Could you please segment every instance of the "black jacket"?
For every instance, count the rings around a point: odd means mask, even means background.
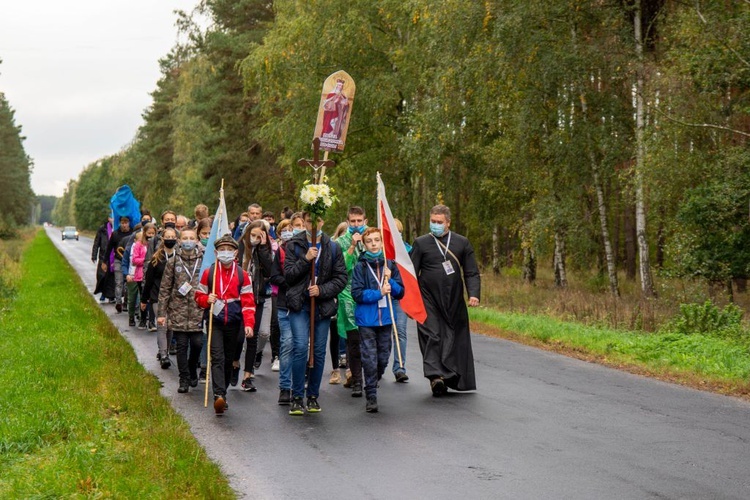
[[[122,232],[119,228],[113,232],[109,239],[105,255],[110,255],[111,251],[115,251],[115,260],[121,260],[124,252],[124,248],[123,244],[126,239],[133,233],[132,229],[127,232]]]
[[[348,277],[342,252],[338,245],[332,242],[324,233],[321,237],[321,248],[318,261],[317,284],[320,290],[320,294],[316,299],[317,314],[321,317],[333,317],[337,311],[336,297],[346,286]],[[315,261],[310,262],[305,258],[308,248],[306,233],[302,232],[288,241],[286,247],[284,267],[284,273],[288,289],[286,293],[286,305],[289,310],[297,312],[309,305],[310,298],[307,289],[310,283],[310,266],[315,264]]]
[[[94,241],[91,258],[92,261],[109,262],[109,256],[106,252],[109,240],[107,222],[98,228]]]

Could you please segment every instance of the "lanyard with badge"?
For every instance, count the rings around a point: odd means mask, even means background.
[[[449,231],[447,243],[448,244],[444,245],[433,235],[435,241],[438,248],[444,259],[442,264],[446,275],[450,275],[455,273],[455,271],[450,260],[449,260],[447,256],[449,249],[452,233]],[[444,251],[443,246],[445,249]]]
[[[219,281],[219,285],[220,297],[225,297],[234,276],[236,268],[236,263],[233,263],[231,274],[227,283],[226,286],[223,286],[223,280],[222,273],[218,273],[220,282]],[[217,298],[214,305],[213,312],[214,316],[219,316],[219,315],[225,306],[226,302],[224,300]]]
[[[192,272],[189,272],[183,261],[181,257],[176,257],[179,259],[180,265],[176,266],[176,271],[180,273],[183,269],[188,276],[188,281],[182,284],[178,290],[181,295],[186,296],[194,288],[191,284],[192,281],[198,266],[198,260],[196,260],[193,268]]]
[[[385,269],[381,277],[378,277],[378,274],[374,271],[369,263],[367,263],[368,269],[375,279],[379,286],[378,289],[382,289],[385,282]],[[384,295],[378,302],[378,308],[387,308],[387,299]]]

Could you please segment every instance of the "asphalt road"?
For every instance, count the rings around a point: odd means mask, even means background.
[[[127,314],[117,314],[111,304],[102,307],[132,346],[140,362],[164,383],[162,394],[189,423],[197,439],[228,476],[233,488],[245,498],[491,499],[750,499],[750,404],[740,400],[671,385],[502,340],[476,335],[472,336],[479,390],[473,393],[450,393],[444,398],[432,398],[427,381],[421,377],[421,362],[414,325],[410,325],[407,361],[411,382],[397,385],[388,373],[379,390],[380,414],[365,414],[364,399],[355,399],[340,385],[327,385],[328,367],[321,390],[322,414],[290,417],[285,406],[277,406],[277,374],[270,371],[267,354],[256,376],[257,393],[245,393],[234,387],[229,392],[230,411],[222,418],[215,417],[211,407],[203,409],[203,386],[187,395],[177,394],[177,369],[161,370],[156,361],[155,334],[127,327]],[[90,260],[92,240],[62,241],[56,228],[47,232],[87,285],[93,291],[95,270]]]

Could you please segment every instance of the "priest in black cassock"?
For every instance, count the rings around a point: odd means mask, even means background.
[[[427,320],[422,324],[418,324],[418,337],[423,359],[424,376],[430,380],[433,396],[440,397],[449,388],[460,391],[475,390],[476,386],[467,307],[464,296],[464,280],[468,293],[470,307],[478,306],[480,298],[480,275],[472,247],[467,238],[450,231],[450,209],[444,205],[435,205],[430,212],[430,233],[414,240],[411,255],[427,313]]]

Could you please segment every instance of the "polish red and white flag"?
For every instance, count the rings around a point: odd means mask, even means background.
[[[397,265],[406,291],[400,302],[400,306],[405,313],[419,323],[424,323],[427,317],[426,311],[419,287],[418,281],[414,267],[401,235],[396,225],[386,197],[385,187],[378,172],[377,176],[378,188],[378,226],[383,234],[385,258],[394,261]]]

